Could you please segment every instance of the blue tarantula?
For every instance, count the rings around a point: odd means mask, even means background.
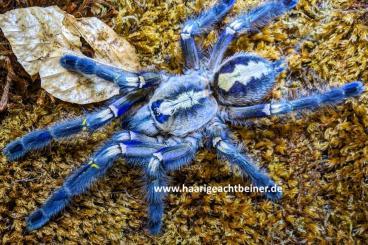
[[[9,160],[18,159],[31,150],[43,148],[53,140],[69,137],[82,131],[93,132],[115,118],[122,117],[124,130],[117,133],[79,168],[75,170],[44,204],[27,218],[27,230],[39,229],[68,205],[73,197],[86,191],[94,181],[103,176],[118,157],[125,158],[129,164],[144,168],[148,207],[148,224],[151,234],[157,234],[161,231],[165,193],[157,191],[159,187],[167,185],[167,174],[191,162],[200,147],[213,147],[219,156],[239,167],[241,171],[251,179],[253,185],[274,190],[276,185],[272,179],[255,165],[242,149],[238,147],[235,138],[231,133],[225,123],[238,123],[245,119],[272,116],[303,109],[314,109],[327,104],[335,104],[343,101],[347,98],[360,95],[364,89],[363,84],[358,81],[321,93],[308,96],[293,100],[270,103],[260,103],[271,90],[279,73],[285,69],[284,60],[272,62],[252,53],[239,53],[223,60],[225,52],[232,41],[239,35],[256,31],[274,19],[295,7],[299,0],[276,0],[267,2],[234,19],[222,32],[209,57],[201,57],[196,46],[194,37],[206,32],[228,12],[234,4],[235,0],[220,0],[220,2],[201,14],[196,18],[188,20],[184,25],[181,34],[181,43],[185,59],[185,69],[183,75],[173,75],[159,71],[130,72],[97,62],[93,59],[67,54],[62,57],[60,62],[63,67],[72,71],[96,76],[118,84],[121,89],[122,96],[101,110],[42,129],[31,132],[7,145],[3,152]],[[272,200],[279,200],[283,194],[279,191],[266,191],[265,196]]]

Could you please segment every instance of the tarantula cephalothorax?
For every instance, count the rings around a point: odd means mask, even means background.
[[[271,103],[258,104],[271,89],[278,74],[285,69],[283,60],[272,62],[257,55],[248,53],[240,53],[223,60],[224,53],[234,38],[243,33],[254,32],[272,20],[296,6],[298,0],[276,0],[268,2],[238,17],[226,26],[214,47],[209,59],[200,57],[193,37],[205,32],[231,9],[236,0],[221,0],[218,4],[185,23],[181,33],[181,42],[186,64],[186,68],[183,75],[172,75],[162,72],[130,72],[96,62],[92,59],[69,54],[62,57],[60,61],[63,67],[72,71],[94,75],[116,83],[120,86],[123,95],[104,109],[73,119],[58,123],[50,127],[32,132],[7,145],[3,152],[9,160],[15,160],[31,150],[42,148],[53,140],[69,137],[84,130],[92,132],[101,127],[115,118],[122,117],[124,130],[117,133],[84,164],[73,172],[42,206],[31,214],[27,220],[28,231],[40,228],[72,201],[72,197],[82,193],[96,180],[105,174],[116,158],[123,157],[131,164],[141,166],[144,170],[146,185],[148,207],[149,229],[154,235],[161,231],[165,192],[154,191],[159,187],[167,185],[166,179],[167,173],[188,164],[194,157],[198,149],[203,146],[213,146],[219,156],[238,166],[243,173],[249,177],[254,185],[269,188],[276,185],[266,173],[261,171],[239,148],[225,123],[236,123],[244,119],[282,114],[301,109],[314,109],[322,105],[338,103],[349,97],[360,95],[364,89],[362,82],[353,82],[338,88],[294,100]],[[282,193],[269,191],[264,194],[271,200],[281,199]]]

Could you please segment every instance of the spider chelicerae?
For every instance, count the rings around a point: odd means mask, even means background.
[[[314,109],[327,104],[335,104],[343,101],[347,98],[360,95],[365,87],[358,81],[320,93],[313,94],[298,99],[267,103],[262,102],[273,87],[276,78],[286,67],[284,60],[270,61],[251,53],[239,53],[224,59],[225,52],[232,41],[239,35],[256,31],[297,5],[298,0],[276,0],[267,2],[236,18],[226,26],[215,45],[209,57],[203,57],[199,54],[194,37],[206,32],[228,12],[234,4],[235,0],[222,0],[196,18],[186,21],[181,32],[181,43],[185,60],[185,70],[180,76],[160,71],[130,72],[98,62],[90,58],[67,54],[61,57],[60,62],[63,67],[71,71],[96,76],[118,84],[121,89],[121,95],[104,109],[76,118],[58,123],[47,128],[34,131],[8,144],[3,151],[9,160],[16,160],[31,150],[43,148],[53,140],[62,139],[84,131],[92,132],[105,125],[115,118],[122,117],[124,130],[117,133],[89,158],[87,162],[73,172],[65,181],[63,185],[52,194],[44,204],[27,218],[27,230],[39,229],[68,205],[73,197],[86,191],[91,184],[106,173],[118,157],[126,158],[127,163],[144,168],[148,207],[148,224],[151,234],[157,234],[161,230],[166,192],[157,191],[159,187],[167,186],[167,174],[191,162],[200,147],[213,147],[219,156],[239,167],[242,173],[250,178],[254,186],[268,188],[264,195],[271,200],[279,200],[283,195],[274,182],[265,172],[259,169],[239,146],[225,123],[236,124],[247,119],[283,114],[302,109]]]

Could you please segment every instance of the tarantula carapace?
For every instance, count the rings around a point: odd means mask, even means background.
[[[238,53],[224,60],[225,52],[232,41],[240,34],[254,32],[297,5],[298,0],[276,0],[267,2],[234,19],[224,30],[215,44],[209,57],[202,57],[198,52],[194,37],[206,32],[232,8],[235,0],[222,0],[195,18],[187,21],[182,28],[181,43],[185,60],[185,69],[183,74],[175,75],[159,71],[130,72],[98,62],[90,58],[67,54],[62,57],[60,62],[63,67],[71,71],[97,76],[118,84],[122,95],[105,108],[78,118],[64,121],[43,129],[34,131],[12,142],[5,147],[4,153],[9,160],[15,160],[32,150],[42,148],[52,141],[71,136],[85,130],[92,132],[103,126],[115,118],[122,117],[124,130],[117,133],[79,168],[75,170],[41,207],[31,214],[27,221],[28,230],[38,229],[68,205],[73,197],[82,193],[96,180],[104,175],[118,157],[125,158],[129,164],[138,165],[144,169],[148,207],[149,227],[150,233],[157,234],[161,231],[165,192],[156,191],[158,187],[167,185],[167,174],[191,162],[199,148],[210,146],[214,148],[219,156],[238,166],[243,173],[249,177],[254,185],[271,189],[275,184],[268,175],[254,164],[239,147],[225,123],[238,123],[248,118],[266,117],[303,109],[314,109],[326,104],[335,104],[343,101],[349,97],[360,95],[364,89],[362,82],[354,82],[317,94],[313,94],[298,99],[269,103],[260,103],[272,88],[279,73],[286,69],[283,59],[273,62],[251,53]],[[282,195],[281,191],[266,191],[265,196],[272,200],[279,200]]]

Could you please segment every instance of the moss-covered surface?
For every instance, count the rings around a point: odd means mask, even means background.
[[[42,151],[29,154],[23,160],[8,163],[4,156],[0,157],[0,244],[37,243],[100,244],[109,243],[153,244],[242,243],[258,244],[265,242],[282,243],[333,242],[350,243],[354,241],[362,244],[368,240],[368,134],[368,98],[365,94],[358,99],[349,100],[342,105],[305,114],[301,117],[295,114],[287,117],[257,120],[256,125],[247,129],[234,129],[260,165],[268,169],[272,177],[284,188],[284,198],[278,203],[274,204],[255,193],[177,193],[168,195],[163,234],[158,237],[150,237],[145,230],[146,209],[140,171],[126,166],[122,160],[99,182],[89,192],[75,199],[72,205],[41,229],[31,233],[24,232],[25,217],[45,200],[52,190],[59,186],[70,171],[84,161],[96,146],[119,127],[117,123],[91,136],[84,136],[61,143],[56,143]],[[294,97],[297,91],[341,84],[358,78],[368,82],[367,60],[368,56],[368,23],[367,2],[355,0],[301,0],[298,8],[263,30],[258,34],[239,38],[229,50],[229,54],[238,51],[253,51],[267,58],[276,59],[286,55],[289,61],[289,69],[279,80],[271,95],[273,99]],[[88,13],[79,10],[84,8],[83,3],[57,3],[76,15],[95,14],[110,24],[136,47],[143,65],[179,72],[183,63],[178,42],[180,24],[188,16],[209,5],[210,1],[186,1],[178,0],[156,1],[141,1],[121,0],[88,6]],[[37,80],[28,86],[29,95],[19,95],[15,88],[11,91],[9,109],[1,114],[0,135],[0,148],[12,140],[35,128],[43,127],[62,118],[67,118],[82,112],[82,107],[52,100],[40,90]],[[207,185],[250,184],[224,163],[217,161],[212,153],[201,151],[192,165],[172,174],[172,185]],[[226,19],[257,4],[256,0],[238,1],[235,8]],[[217,35],[214,30],[204,39],[198,38],[207,48]],[[303,39],[299,54],[293,49]],[[5,81],[6,72],[1,72],[1,84]]]

